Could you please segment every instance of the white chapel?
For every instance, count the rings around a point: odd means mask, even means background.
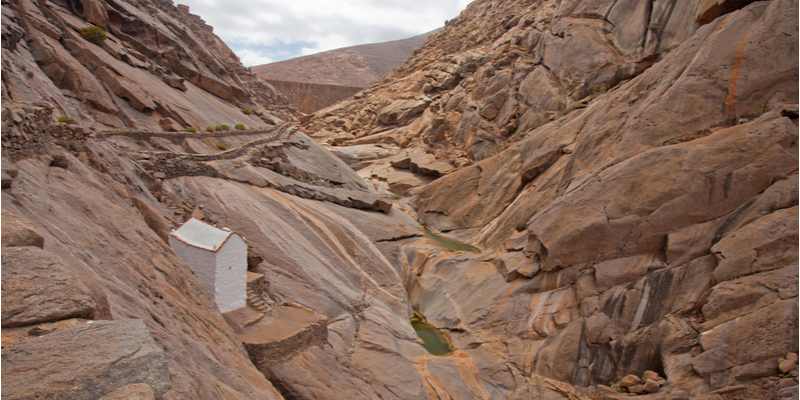
[[[178,229],[171,232],[169,238],[171,248],[186,262],[193,267],[199,279],[210,292],[222,313],[246,306],[247,254],[247,245],[242,237],[226,228],[220,229],[195,218],[191,218]]]

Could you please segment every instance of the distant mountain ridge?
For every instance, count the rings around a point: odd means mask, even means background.
[[[260,77],[269,80],[311,83],[342,86],[364,87],[379,79],[401,64],[412,55],[413,50],[422,45],[427,38],[441,29],[433,31],[405,39],[386,42],[360,45],[342,48],[316,54],[268,64],[251,67],[251,71]]]

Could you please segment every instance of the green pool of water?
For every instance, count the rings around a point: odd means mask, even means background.
[[[428,226],[423,224],[422,227],[424,234],[438,245],[438,246],[452,250],[469,252],[478,254],[480,251],[479,249],[473,246],[448,238],[444,237],[433,232]]]
[[[450,336],[429,323],[420,312],[414,309],[414,315],[411,319],[412,326],[415,330],[418,336],[423,342],[423,346],[430,354],[438,356],[446,356],[452,354],[454,350]]]

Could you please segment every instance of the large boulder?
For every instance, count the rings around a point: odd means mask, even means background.
[[[12,327],[71,318],[86,318],[93,319],[98,316],[97,306],[90,290],[65,264],[61,258],[47,251],[34,247],[3,247],[2,252],[2,327]]]
[[[48,398],[69,400],[96,399],[129,385],[146,384],[158,399],[171,388],[166,356],[153,339],[143,320],[121,320],[116,321],[94,321],[27,340],[4,352],[2,357],[3,397],[10,399],[33,399]]]
[[[2,247],[10,247],[27,246],[43,248],[44,244],[44,237],[31,226],[27,221],[8,211],[2,211]]]

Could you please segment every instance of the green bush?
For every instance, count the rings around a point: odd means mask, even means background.
[[[240,130],[246,130],[246,127],[242,124],[240,123],[235,125],[235,129]]]
[[[241,110],[242,113],[246,115],[251,115],[252,113],[252,111],[246,108],[245,108]]]
[[[76,122],[73,118],[66,116],[62,116],[58,117],[58,122],[69,124],[76,124]]]
[[[196,128],[192,127],[189,127],[185,129],[186,132],[195,133],[197,132]]]
[[[81,28],[80,33],[81,37],[99,46],[101,46],[106,38],[107,40],[107,35],[105,31],[101,28],[97,26],[87,27]]]
[[[209,126],[204,129],[208,132],[214,132],[215,128],[210,126]]]
[[[222,124],[224,125],[219,125],[215,127],[215,130],[218,131],[225,131],[230,130],[230,127],[228,125]]]
[[[227,150],[227,145],[223,143],[219,142],[221,143],[217,143],[217,145],[216,145],[219,150]]]

